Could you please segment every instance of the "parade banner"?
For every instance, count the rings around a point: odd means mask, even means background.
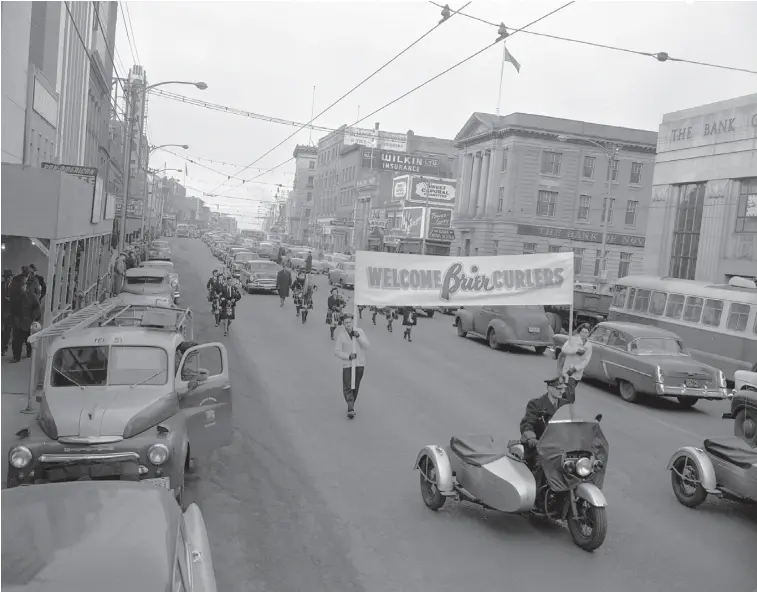
[[[571,305],[573,301],[574,257],[573,252],[505,256],[451,257],[358,251],[356,257],[354,305],[400,306],[531,305]]]

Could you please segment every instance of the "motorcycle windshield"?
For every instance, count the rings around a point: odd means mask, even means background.
[[[548,423],[544,432],[538,443],[537,449],[547,481],[553,491],[565,491],[571,489],[583,481],[590,482],[601,488],[609,456],[609,444],[602,431],[599,422],[577,410],[574,405],[565,405],[559,409]],[[576,453],[585,452],[591,453],[595,460],[602,460],[602,468],[585,478],[579,477],[575,473],[563,471],[563,462],[567,453]]]

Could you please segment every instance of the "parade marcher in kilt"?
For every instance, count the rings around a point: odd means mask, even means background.
[[[228,320],[228,323],[225,328],[224,335],[228,335],[228,330],[230,327],[232,322],[235,318],[235,310],[236,304],[241,298],[241,294],[236,286],[226,282],[224,278],[220,293],[220,320]]]
[[[391,307],[386,307],[385,311],[385,315],[387,320],[387,329],[389,332],[393,332],[392,324],[393,326],[393,321],[398,319],[398,314],[397,310]]]
[[[414,308],[410,307],[403,310],[403,326],[406,326],[405,331],[403,335],[403,339],[407,339],[409,343],[412,342],[411,335],[412,328],[417,324],[417,313]]]
[[[331,340],[334,340],[335,331],[338,325],[342,324],[342,310],[346,303],[344,299],[340,296],[338,288],[334,287],[327,301],[327,314],[326,323],[330,325],[330,336]]]

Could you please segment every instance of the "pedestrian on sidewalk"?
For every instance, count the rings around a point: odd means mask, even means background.
[[[2,291],[2,336],[1,351],[0,355],[5,356],[10,342],[13,325],[11,311],[10,288],[13,278],[13,272],[9,269],[3,270]]]
[[[570,336],[561,349],[561,373],[567,385],[566,398],[570,404],[575,403],[576,397],[576,384],[582,380],[584,370],[587,366],[592,356],[592,345],[588,338],[591,328],[589,324],[585,323],[578,327],[577,332]]]
[[[115,296],[121,293],[124,283],[124,275],[127,268],[127,260],[126,253],[121,252],[115,260],[113,271],[113,280],[112,295]]]
[[[343,395],[347,404],[347,416],[351,419],[355,417],[355,404],[364,372],[366,360],[365,351],[369,346],[369,342],[363,330],[354,327],[354,318],[352,314],[347,314],[344,318],[342,331],[340,331],[337,337],[334,352],[342,361],[342,375]],[[353,359],[355,364],[355,388],[352,390],[352,369]]]
[[[11,288],[11,306],[13,317],[13,339],[12,343],[13,357],[12,362],[16,363],[21,361],[22,349],[26,347],[27,357],[31,357],[32,349],[28,341],[32,324],[41,320],[41,309],[37,295],[35,291],[36,282],[27,279],[21,275],[14,278]]]
[[[286,298],[289,296],[290,287],[292,280],[290,273],[286,267],[284,267],[277,273],[277,287],[280,300],[280,306],[284,307]]]
[[[404,310],[403,319],[403,326],[406,326],[405,331],[403,335],[403,339],[407,339],[408,342],[412,342],[411,333],[412,328],[417,324],[417,313],[413,307],[409,307]]]

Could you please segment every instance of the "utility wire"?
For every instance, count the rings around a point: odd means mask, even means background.
[[[319,113],[308,122],[290,135],[233,176],[235,179],[249,168],[289,140],[306,126],[313,123],[316,119],[328,111],[399,58],[455,15],[459,11],[455,11],[450,14],[447,8],[442,20],[380,67],[361,81]],[[214,191],[214,192],[222,187],[226,181],[223,181]],[[461,9],[466,7],[472,2],[468,1]]]
[[[129,7],[127,2],[121,2],[124,7],[129,29],[131,30],[131,37],[133,41],[134,45],[134,52],[136,55],[137,63],[141,65],[141,61],[136,40],[132,23],[130,15]]]
[[[231,177],[226,173],[222,172],[194,160],[190,157],[162,148],[162,150],[174,156],[182,159],[192,164],[208,170],[222,176],[227,177]],[[281,184],[269,182],[255,181],[250,181],[248,182],[259,184],[269,185],[273,185],[277,186]],[[242,180],[242,184],[241,184],[236,187],[240,187],[249,181]]]
[[[365,119],[372,116],[402,99],[444,75],[481,54],[505,39],[501,37],[492,43],[471,55],[417,86],[360,119],[348,127],[353,127]],[[518,29],[509,34],[510,37],[518,32],[523,31],[527,28],[541,21],[574,3],[573,0]],[[269,173],[294,160],[294,156],[285,161],[248,180],[248,182],[256,179]]]
[[[753,74],[757,74],[757,71],[748,69],[723,65],[702,62],[680,58],[671,57],[667,52],[659,52],[653,53],[597,43],[588,41],[564,37],[531,31],[523,31],[531,35],[543,37],[615,51],[629,53],[642,56],[654,58],[661,62],[672,61],[728,70]],[[499,24],[491,22],[476,16],[461,12],[462,8],[458,13],[462,16],[495,27],[499,27]],[[443,6],[433,0],[428,1],[435,6]]]

